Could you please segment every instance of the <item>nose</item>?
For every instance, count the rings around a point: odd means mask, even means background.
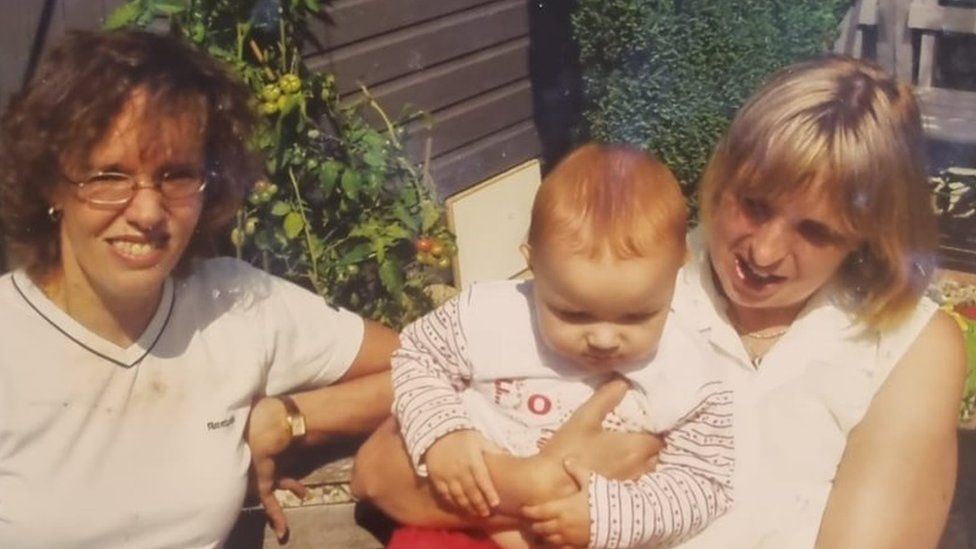
[[[619,334],[612,327],[603,325],[598,325],[593,327],[587,332],[586,341],[588,348],[593,352],[600,354],[610,354],[616,351],[620,345],[620,341]]]
[[[772,268],[777,266],[779,262],[783,260],[787,254],[790,246],[790,236],[786,220],[782,219],[772,219],[756,227],[750,240],[749,253],[749,260],[756,266],[762,268]]]
[[[137,188],[131,200],[125,208],[125,217],[128,222],[145,231],[149,231],[160,225],[165,218],[166,214],[162,196],[158,189],[153,186],[144,185]]]

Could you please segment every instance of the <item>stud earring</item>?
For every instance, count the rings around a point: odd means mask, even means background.
[[[48,216],[51,222],[55,223],[59,222],[61,218],[63,213],[61,209],[54,206],[50,206],[47,211]]]

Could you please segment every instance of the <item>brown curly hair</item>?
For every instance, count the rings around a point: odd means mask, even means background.
[[[0,223],[14,263],[43,274],[60,261],[57,224],[48,217],[49,197],[68,166],[86,166],[93,147],[99,143],[135,89],[145,93],[147,102],[142,123],[152,127],[167,118],[189,114],[201,120],[207,183],[200,223],[180,264],[184,267],[188,259],[214,249],[214,238],[233,217],[250,185],[260,177],[260,164],[248,145],[255,123],[247,89],[216,61],[176,37],[137,31],[109,32],[73,31],[46,54],[30,82],[10,102],[0,122]]]

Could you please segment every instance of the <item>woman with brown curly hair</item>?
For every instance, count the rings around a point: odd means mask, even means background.
[[[213,61],[174,38],[136,32],[110,33],[74,32],[48,53],[31,82],[12,102],[3,119],[0,137],[0,218],[17,269],[0,278],[0,322],[4,351],[0,364],[0,547],[215,547],[223,543],[242,505],[248,472],[249,441],[263,499],[281,536],[285,525],[271,493],[274,456],[296,439],[312,443],[336,434],[369,430],[389,411],[388,359],[397,341],[392,331],[327,305],[319,296],[232,259],[202,257],[237,209],[244,194],[261,173],[247,145],[253,123],[246,90]],[[351,382],[281,398],[258,398],[355,379]]]

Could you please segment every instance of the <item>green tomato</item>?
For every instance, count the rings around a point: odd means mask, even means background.
[[[302,83],[300,79],[297,75],[288,73],[290,74],[285,74],[280,77],[278,84],[282,91],[286,93],[296,93],[302,89]]]
[[[252,218],[247,219],[245,223],[245,227],[244,231],[246,235],[253,235],[256,230],[258,222],[257,218]]]
[[[243,241],[243,236],[239,228],[235,227],[231,232],[230,239],[232,243],[235,247],[240,247]]]
[[[279,110],[277,102],[263,102],[260,104],[259,111],[260,113],[266,115],[271,115],[275,113]]]
[[[451,266],[451,262],[449,258],[445,257],[441,258],[437,261],[437,267],[438,267],[442,269],[446,269],[450,267]]]
[[[282,94],[282,90],[277,85],[273,84],[266,84],[262,89],[261,93],[261,97],[264,101],[269,102],[273,102],[277,101]]]
[[[279,188],[276,184],[271,184],[267,187],[266,191],[269,198],[274,195],[278,192]]]

